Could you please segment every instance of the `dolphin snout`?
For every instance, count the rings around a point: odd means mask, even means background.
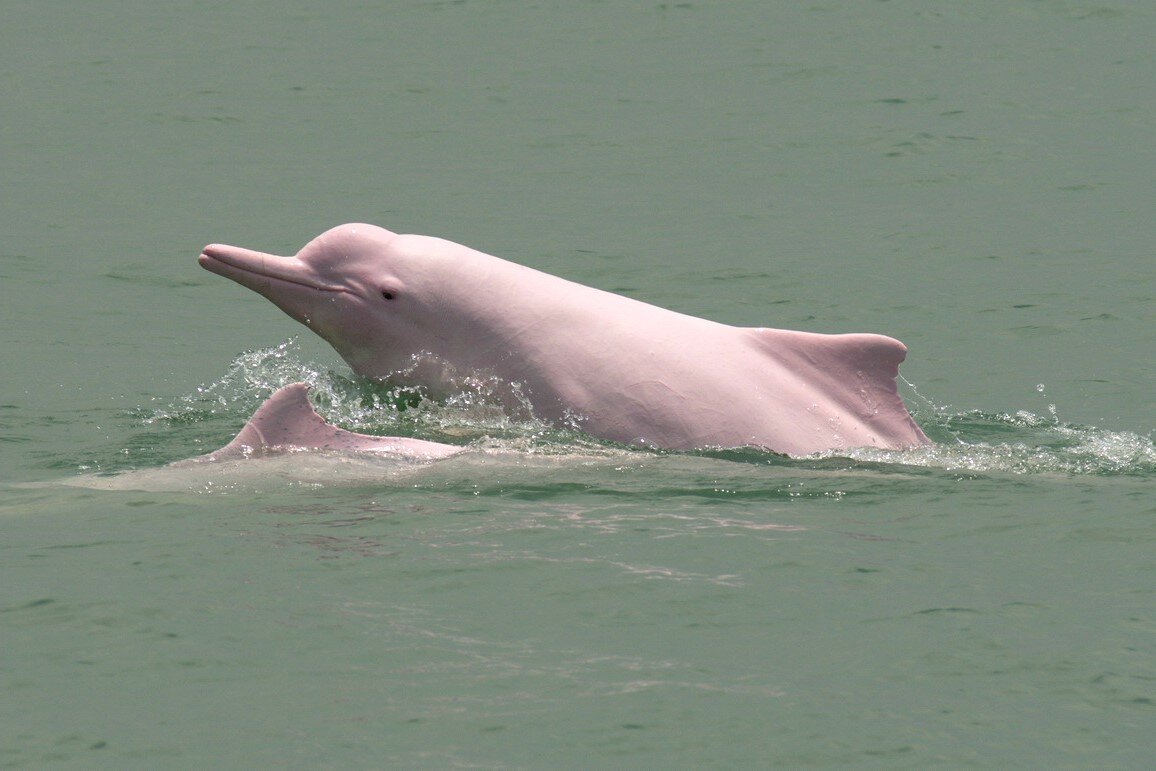
[[[198,258],[198,263],[202,268],[226,277],[263,294],[271,287],[281,282],[324,292],[346,292],[345,287],[319,280],[308,266],[296,257],[285,257],[223,244],[210,244],[205,246]]]

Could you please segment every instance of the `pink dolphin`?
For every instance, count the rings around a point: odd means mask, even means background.
[[[669,449],[756,447],[792,455],[864,446],[899,449],[928,443],[897,394],[895,379],[907,348],[896,339],[872,334],[829,335],[765,328],[740,328],[685,315],[571,282],[437,238],[397,234],[372,225],[347,223],[321,234],[291,258],[217,244],[206,246],[199,258],[201,266],[258,292],[329,342],[360,376],[407,377],[414,383],[437,388],[436,374],[413,368],[415,354],[442,360],[460,372],[480,371],[523,386],[536,414],[547,421],[575,421],[590,435],[618,442]]]
[[[355,433],[327,424],[307,400],[308,385],[296,382],[278,390],[263,403],[233,440],[217,451],[193,460],[198,461],[213,461],[262,455],[271,451],[324,450],[367,452],[421,461],[439,460],[462,452],[466,448],[410,438],[376,436]]]

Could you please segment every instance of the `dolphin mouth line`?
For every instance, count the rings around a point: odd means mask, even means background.
[[[224,253],[207,248],[200,254],[200,261],[203,268],[215,263],[226,266],[232,270],[253,276],[258,276],[268,281],[277,281],[323,292],[343,293],[348,291],[345,287],[338,285],[331,285],[278,275],[265,269],[263,256],[261,262],[261,269],[256,269],[250,265],[229,259]]]

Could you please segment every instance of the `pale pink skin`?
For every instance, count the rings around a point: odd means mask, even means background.
[[[372,436],[347,431],[328,424],[315,411],[307,398],[308,386],[303,383],[295,383],[281,388],[262,404],[234,439],[224,447],[194,461],[214,461],[263,455],[271,452],[301,450],[326,450],[342,452],[366,452],[418,461],[439,460],[462,452],[465,448],[411,438]]]
[[[862,446],[898,449],[929,443],[898,396],[895,379],[907,349],[898,340],[874,334],[829,335],[764,328],[739,328],[685,315],[558,278],[439,238],[396,234],[372,225],[348,223],[323,233],[290,258],[224,245],[206,245],[199,264],[260,293],[328,341],[360,376],[391,377],[412,366],[414,354],[430,353],[462,371],[477,370],[523,384],[537,416],[557,423],[577,415],[581,429],[598,438],[666,449],[756,447],[793,456]]]

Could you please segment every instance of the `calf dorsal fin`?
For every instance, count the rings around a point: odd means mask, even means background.
[[[351,452],[369,452],[432,460],[460,453],[464,448],[405,437],[372,436],[348,431],[329,424],[314,410],[307,397],[308,387],[305,383],[295,383],[281,388],[262,404],[233,440],[228,445],[205,457],[210,460],[241,457],[281,450],[327,450]]]

